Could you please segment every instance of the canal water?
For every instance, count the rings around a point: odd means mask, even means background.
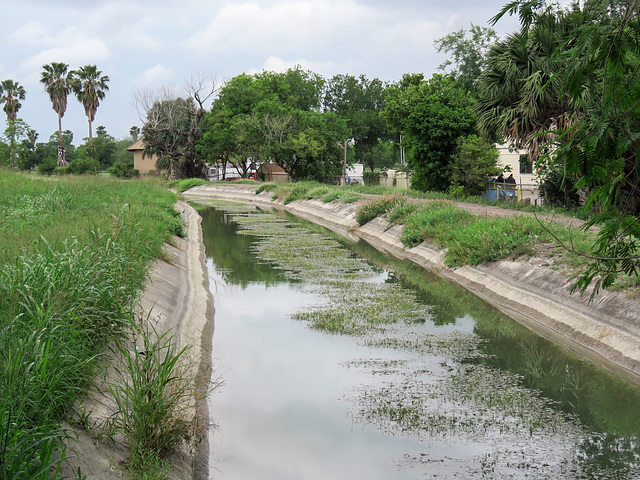
[[[466,291],[409,263],[381,254],[363,242],[352,243],[318,227],[278,213],[264,212],[251,207],[220,205],[200,209],[211,287],[215,302],[214,369],[224,384],[211,395],[210,412],[217,425],[211,433],[210,475],[212,479],[252,480],[347,479],[640,479],[640,391],[633,386],[575,358],[527,330]]]

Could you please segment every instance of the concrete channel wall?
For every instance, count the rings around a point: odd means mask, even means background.
[[[349,237],[363,239],[379,250],[402,259],[407,259],[460,285],[542,336],[636,384],[640,384],[640,301],[630,299],[620,293],[606,292],[597,296],[591,304],[586,297],[570,293],[572,282],[557,272],[543,265],[518,261],[502,261],[471,267],[450,268],[444,265],[444,252],[425,243],[413,248],[407,248],[400,241],[401,227],[387,223],[384,219],[378,218],[361,227],[355,220],[357,209],[363,202],[355,204],[325,203],[319,200],[295,201],[285,205],[282,201],[272,198],[272,193],[266,192],[255,194],[256,187],[243,185],[201,185],[183,193],[185,200],[205,203],[209,200],[220,200],[253,204],[262,208],[284,210]]]

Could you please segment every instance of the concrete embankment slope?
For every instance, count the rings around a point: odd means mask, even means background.
[[[361,227],[355,220],[358,204],[324,203],[318,200],[295,201],[285,205],[266,191],[255,195],[255,187],[238,185],[202,185],[183,193],[187,200],[204,202],[215,199],[253,204],[265,208],[281,209],[351,237],[364,239],[378,249],[400,258],[407,259],[462,286],[537,333],[589,360],[635,383],[640,384],[640,301],[632,300],[617,292],[606,292],[598,295],[591,304],[586,297],[570,293],[572,283],[559,273],[545,266],[522,261],[503,261],[471,267],[450,268],[444,265],[444,252],[425,243],[413,248],[407,248],[400,241],[401,227],[391,225],[379,218]]]
[[[209,280],[206,264],[200,217],[194,209],[184,202],[179,202],[176,206],[181,212],[187,234],[185,238],[174,238],[170,244],[165,245],[165,257],[154,264],[139,306],[139,312],[142,318],[152,322],[159,333],[170,332],[180,349],[189,346],[187,353],[189,365],[193,366],[197,385],[204,391],[198,392],[197,403],[191,405],[197,412],[202,426],[210,422],[204,389],[208,388],[212,373],[212,358],[211,354],[214,323],[213,299],[209,289]],[[120,443],[100,442],[91,437],[92,431],[76,429],[77,441],[69,444],[71,457],[63,473],[74,479],[77,468],[81,466],[82,474],[93,480],[118,480],[128,478],[123,471],[122,463],[129,452]],[[170,461],[172,467],[170,480],[205,480],[209,478],[208,465],[209,449],[206,435],[194,452],[178,452]],[[105,383],[99,383],[83,402],[81,408],[90,413],[88,421],[90,425],[100,425],[115,412],[116,408],[111,398],[105,394]],[[114,375],[113,366],[106,364],[105,369],[105,378],[97,381],[107,383],[117,381],[118,377]]]

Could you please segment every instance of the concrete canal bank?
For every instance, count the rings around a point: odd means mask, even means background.
[[[286,205],[272,198],[272,193],[266,192],[255,194],[255,187],[239,185],[202,185],[184,193],[185,200],[192,201],[222,200],[254,204],[263,208],[275,208],[286,211],[352,238],[364,239],[380,250],[403,259],[407,259],[464,287],[492,305],[542,336],[595,363],[635,383],[640,385],[640,301],[630,299],[620,293],[608,292],[598,295],[592,303],[588,303],[587,298],[570,293],[572,282],[556,271],[533,259],[526,261],[503,261],[472,267],[448,268],[443,261],[443,252],[425,243],[413,248],[407,248],[400,241],[401,227],[388,224],[384,219],[377,219],[361,227],[355,220],[357,208],[362,203],[352,204],[324,203],[319,200],[294,201]]]
[[[210,292],[201,227],[201,218],[195,210],[183,201],[175,205],[181,212],[187,235],[184,239],[175,237],[170,244],[165,245],[165,257],[157,261],[151,271],[147,285],[139,305],[140,316],[154,324],[159,333],[169,332],[174,335],[180,349],[188,346],[188,363],[192,366],[198,388],[206,389],[212,376],[212,355],[211,350],[214,326],[213,298]],[[112,480],[129,478],[123,471],[123,464],[128,452],[120,443],[96,439],[94,435],[100,432],[92,428],[88,430],[67,426],[77,440],[70,442],[68,448],[69,459],[63,470],[64,478],[75,478],[78,466],[87,478],[95,480]],[[171,458],[170,480],[204,480],[209,478],[209,447],[206,434],[203,440],[194,451],[183,451]],[[98,380],[98,385],[88,395],[79,408],[88,412],[88,425],[102,425],[116,410],[115,405],[103,386],[115,378],[112,367],[105,365],[105,377]],[[210,421],[204,392],[196,392],[199,400],[190,407],[197,409],[200,422],[203,426]]]

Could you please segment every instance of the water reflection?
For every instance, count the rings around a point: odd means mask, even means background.
[[[211,208],[200,212],[203,218],[202,227],[204,241],[208,257],[215,258],[216,269],[221,275],[226,283],[247,287],[250,282],[260,282],[268,286],[290,281],[284,272],[265,262],[258,259],[251,250],[251,246],[254,241],[253,237],[236,234],[238,226],[231,218],[222,211]]]
[[[283,270],[256,258],[252,236],[236,236],[237,227],[222,211],[210,210],[201,212],[213,283],[217,285],[215,355],[225,362],[227,391],[214,399],[214,415],[222,424],[222,436],[214,437],[215,465],[229,478],[421,478],[425,475],[468,478],[528,478],[528,471],[551,471],[541,478],[637,478],[640,452],[638,446],[640,390],[577,359],[527,330],[463,289],[424,271],[412,263],[383,255],[364,243],[340,242],[377,267],[380,274],[367,281],[389,282],[414,292],[419,302],[429,306],[429,318],[407,327],[401,335],[440,337],[453,333],[474,334],[481,355],[452,359],[424,353],[417,356],[384,347],[369,347],[348,337],[330,336],[306,329],[303,323],[290,321],[289,315],[319,299],[301,283],[292,284]],[[407,437],[384,435],[366,423],[352,424],[344,419],[358,420],[366,407],[350,406],[357,410],[345,416],[345,404],[363,384],[381,408],[402,412],[397,405],[430,417],[443,431],[425,442],[419,429]],[[562,420],[547,433],[499,437],[502,426],[485,415],[504,415],[486,406],[513,402],[520,396],[546,397],[557,412],[580,419],[574,429]],[[540,423],[541,419],[525,417],[511,429]],[[369,421],[383,423],[385,419],[371,415]],[[432,429],[419,418],[422,432]],[[381,398],[385,390],[398,397]],[[497,377],[503,377],[511,383],[502,385]],[[556,456],[549,467],[548,455]],[[555,422],[552,412],[545,416]],[[390,468],[401,463],[403,469]]]

